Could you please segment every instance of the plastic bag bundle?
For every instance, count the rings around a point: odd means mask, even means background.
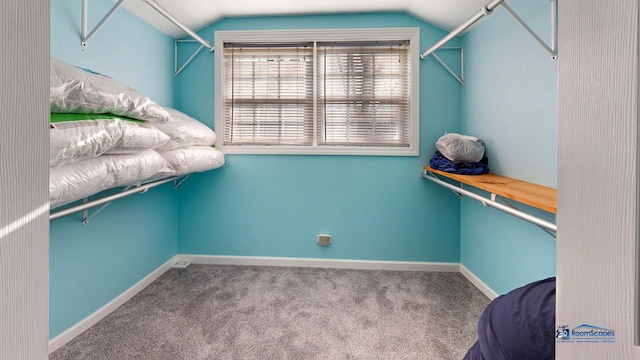
[[[442,136],[437,140],[436,145],[437,148],[443,156],[452,161],[457,162],[469,162],[471,163],[478,162],[483,158],[485,151],[485,145],[483,141],[476,137],[454,133],[449,133]]]
[[[169,141],[157,150],[170,150],[194,145],[213,146],[217,140],[215,132],[199,121],[177,110],[169,108],[165,108],[171,116],[172,121],[164,124],[153,124],[159,129],[170,137]]]
[[[159,147],[169,140],[169,136],[157,129],[144,122],[132,120],[104,114],[62,114],[52,113],[50,127],[50,166],[58,166],[106,154],[123,154],[134,153]]]
[[[122,136],[122,128],[118,121],[100,120],[101,119],[90,120],[66,121],[58,122],[54,118],[56,114],[52,114],[50,126],[50,166],[52,167],[76,162],[84,159],[98,156],[113,148]]]
[[[177,110],[164,108],[127,86],[107,76],[51,59],[50,88],[51,121],[50,126],[50,169],[49,188],[51,209],[111,189],[169,177],[210,170],[223,166],[225,161],[223,153],[212,147],[216,141],[215,132],[197,120]],[[154,149],[164,149],[162,156]],[[171,164],[176,164],[177,172]]]
[[[52,58],[50,64],[51,68],[50,75],[50,96],[51,112],[58,113],[108,113],[156,123],[165,123],[171,120],[166,110],[162,107],[133,89],[107,76],[84,69],[81,69]]]
[[[166,160],[155,151],[151,150],[139,154],[117,155],[105,155],[50,169],[49,190],[51,209],[89,196],[110,188],[131,185],[155,177],[167,177],[173,175],[173,170]]]
[[[145,150],[159,148],[169,140],[169,136],[165,134],[156,128],[146,123],[126,121],[121,121],[123,131],[120,140],[110,149],[105,154],[126,154],[139,152]]]
[[[201,172],[211,170],[223,166],[225,162],[224,154],[220,151],[212,147],[206,146],[193,146],[166,151],[158,151],[169,163],[175,171],[174,176],[179,176],[195,172]]]

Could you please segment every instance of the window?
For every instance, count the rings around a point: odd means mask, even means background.
[[[418,87],[419,31],[415,28],[379,29],[245,32],[241,31],[222,31],[215,34],[216,58],[216,130],[220,138],[219,145],[227,153],[408,155],[418,155]]]
[[[226,43],[224,47],[224,89],[223,93],[224,127],[224,145],[238,146],[251,145],[313,145],[313,111],[314,107],[313,94],[313,44],[277,44],[259,45]]]

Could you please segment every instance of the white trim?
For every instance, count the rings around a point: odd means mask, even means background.
[[[330,146],[326,145],[306,146],[269,145],[261,146],[256,145],[228,146],[223,146],[220,142],[217,146],[226,154],[253,154],[276,155],[338,155],[381,156],[419,156],[419,144],[415,141],[416,146],[408,147],[379,147],[359,146],[355,145],[351,146]]]
[[[479,278],[469,270],[462,264],[459,264],[459,269],[461,274],[466,278],[483,293],[492,301],[500,295],[493,290]]]
[[[176,256],[169,260],[130,288],[90,315],[73,326],[49,341],[48,350],[50,354],[66,344],[77,336],[91,327],[126,302],[167,271],[176,260]]]
[[[376,261],[362,260],[351,260],[316,258],[259,257],[249,256],[228,256],[206,255],[185,255],[176,255],[175,261],[189,261],[194,264],[236,265],[265,266],[304,267],[349,269],[372,270],[418,271],[443,272],[460,272],[459,263],[429,262]]]

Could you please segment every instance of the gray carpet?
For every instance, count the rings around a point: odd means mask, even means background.
[[[475,342],[477,319],[490,301],[459,273],[379,271],[301,268],[202,265],[191,265],[185,269],[172,269],[104,319],[50,356],[52,360],[67,359],[283,359],[462,359],[468,348]]]

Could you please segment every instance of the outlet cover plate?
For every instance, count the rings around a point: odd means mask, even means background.
[[[317,244],[321,246],[329,246],[332,242],[332,238],[330,234],[318,234],[317,237]]]

